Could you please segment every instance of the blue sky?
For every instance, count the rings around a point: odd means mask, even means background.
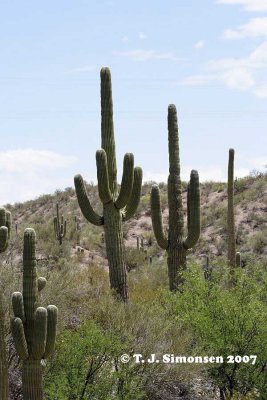
[[[233,147],[236,151],[236,176],[243,176],[253,169],[262,170],[266,164],[267,92],[267,0],[174,0],[154,1],[90,0],[24,1],[14,0],[9,2],[0,1],[0,134],[1,140],[0,155],[1,203],[21,201],[73,185],[73,174],[80,172],[87,181],[96,181],[95,152],[100,146],[100,82],[99,71],[102,66],[109,66],[112,73],[117,163],[120,175],[124,153],[131,151],[135,156],[135,163],[143,168],[145,180],[166,181],[168,172],[167,129],[167,108],[170,103],[176,104],[179,121],[182,178],[188,180],[191,168],[198,169],[201,180],[224,180],[227,172],[228,148]]]

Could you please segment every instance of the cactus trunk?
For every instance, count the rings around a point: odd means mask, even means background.
[[[128,295],[126,275],[126,270],[125,255],[123,241],[122,220],[122,216],[120,211],[115,208],[112,202],[104,205],[104,219],[105,221],[104,228],[106,243],[106,248],[107,256],[109,263],[109,269],[110,287],[115,290],[120,297],[125,303],[128,299]]]
[[[169,248],[167,253],[168,253],[167,261],[168,267],[169,287],[171,291],[175,291],[177,288],[181,287],[181,285],[183,281],[182,277],[182,273],[186,268],[186,251],[183,247],[181,243]]]
[[[227,216],[228,230],[228,262],[231,269],[234,269],[236,265],[236,244],[235,231],[234,208],[234,150],[230,148],[229,152],[228,171],[228,185],[227,189],[228,197],[228,212]]]
[[[8,372],[7,357],[6,352],[5,331],[5,318],[3,306],[3,296],[1,292],[0,295],[0,399],[3,400],[7,400],[8,398]]]
[[[40,360],[29,360],[31,359],[23,361],[22,374],[23,397],[26,400],[43,400],[43,374],[41,365]]]

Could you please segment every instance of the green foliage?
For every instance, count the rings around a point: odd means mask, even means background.
[[[45,378],[45,391],[47,399],[56,400],[97,398],[98,399],[107,399],[111,398],[113,388],[116,384],[117,373],[113,364],[120,354],[123,354],[123,347],[117,337],[108,332],[103,332],[93,321],[87,321],[80,326],[77,330],[69,330],[64,332],[59,339],[59,345],[53,360],[49,363]]]
[[[223,356],[224,362],[220,364],[210,364],[207,371],[209,375],[224,392],[232,395],[235,391],[245,394],[256,388],[261,393],[266,393],[267,388],[264,373],[260,373],[267,359],[266,295],[264,298],[264,286],[259,284],[253,275],[248,276],[242,271],[238,271],[235,276],[236,286],[230,290],[226,283],[229,272],[227,268],[223,275],[214,273],[212,281],[205,281],[197,267],[191,267],[189,271],[185,273],[184,293],[180,293],[175,296],[168,296],[166,301],[171,303],[172,312],[178,320],[183,322],[185,328],[191,331],[194,337],[195,343],[194,352],[211,356]],[[236,356],[257,355],[256,364],[246,363],[227,363],[227,358],[231,355]]]

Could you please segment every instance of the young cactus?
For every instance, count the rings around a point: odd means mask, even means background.
[[[5,335],[5,316],[3,306],[3,297],[2,288],[0,288],[0,400],[8,400],[8,366],[6,350]],[[0,208],[0,253],[4,252],[7,249],[10,237],[11,225],[11,213],[3,208]]]
[[[125,255],[123,239],[122,222],[130,219],[136,212],[140,199],[142,180],[142,170],[138,167],[134,167],[134,156],[130,153],[125,154],[123,168],[123,173],[120,191],[118,193],[117,180],[117,174],[114,133],[113,120],[113,108],[111,78],[110,70],[107,68],[102,68],[100,73],[101,79],[101,149],[96,152],[96,157],[97,173],[99,197],[103,205],[103,216],[98,215],[93,209],[88,198],[85,184],[81,175],[76,175],[74,180],[79,206],[85,218],[94,225],[100,226],[104,226],[106,248],[109,267],[110,287],[114,289],[122,300],[126,302],[128,298],[128,290],[127,285]]]
[[[169,151],[169,166],[168,189],[169,217],[169,224],[168,237],[165,236],[162,221],[162,215],[159,188],[157,185],[153,185],[151,193],[151,212],[153,229],[158,245],[163,249],[167,251],[168,257],[167,261],[168,265],[169,286],[171,291],[177,290],[182,282],[181,272],[186,268],[186,256],[189,250],[197,243],[200,233],[200,200],[199,179],[198,172],[192,169],[187,194],[187,208],[188,236],[184,239],[184,224],[182,204],[182,185],[180,177],[180,170],[179,147],[177,117],[176,109],[175,105],[169,105],[168,110],[168,129]]]
[[[66,233],[66,228],[67,222],[68,221],[64,220],[63,214],[60,219],[59,212],[59,204],[57,203],[56,207],[57,211],[57,214],[54,218],[54,226],[55,236],[57,240],[58,240],[60,245],[62,245],[63,239],[65,237]]]
[[[7,249],[9,240],[10,239],[11,225],[11,213],[3,208],[0,208],[0,253],[4,252]]]
[[[35,253],[35,249],[36,235],[34,229],[26,229],[24,233],[23,268],[23,293],[17,292],[13,293],[12,298],[12,303],[14,315],[11,321],[11,330],[15,345],[16,350],[20,358],[23,362],[22,373],[22,380],[23,398],[26,400],[43,400],[42,365],[41,360],[46,358],[53,352],[55,343],[57,319],[58,310],[54,305],[50,305],[46,308],[41,307],[37,307],[38,299],[38,293],[45,287],[46,283],[45,278],[37,278],[37,273]]]

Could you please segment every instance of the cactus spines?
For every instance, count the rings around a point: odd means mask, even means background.
[[[59,204],[57,203],[56,207],[57,211],[56,214],[57,214],[54,218],[54,226],[55,236],[57,240],[58,240],[60,245],[62,245],[63,239],[65,237],[66,233],[66,228],[67,222],[68,221],[64,220],[63,214],[60,218],[59,211]]]
[[[14,316],[11,321],[11,330],[15,345],[16,351],[23,362],[22,379],[23,395],[26,400],[43,400],[42,368],[41,360],[48,357],[53,351],[55,342],[57,318],[57,308],[51,305],[46,308],[42,307],[37,307],[38,297],[38,292],[43,289],[46,283],[45,278],[37,278],[35,251],[36,236],[34,229],[26,229],[24,233],[23,268],[23,293],[18,292],[14,292],[12,296],[12,304]]]
[[[186,257],[188,250],[192,248],[197,242],[200,234],[200,196],[198,172],[194,170],[191,171],[188,187],[187,215],[188,223],[188,235],[184,239],[184,226],[182,202],[182,185],[180,177],[180,167],[179,150],[178,129],[176,108],[175,105],[169,105],[168,110],[168,130],[169,152],[169,166],[168,189],[169,217],[169,221],[168,238],[165,234],[163,226],[160,196],[158,185],[152,185],[151,198],[151,210],[153,230],[158,244],[161,248],[167,251],[168,257],[168,264],[169,286],[171,291],[176,290],[182,282],[181,273],[186,267]]]
[[[119,193],[117,182],[117,173],[113,119],[113,109],[111,79],[110,69],[106,68],[102,68],[100,73],[101,79],[101,149],[96,152],[96,157],[97,173],[99,197],[103,205],[103,216],[98,215],[93,209],[87,194],[85,185],[82,176],[77,174],[74,178],[75,187],[79,205],[84,216],[88,221],[97,226],[104,226],[105,241],[109,268],[110,285],[125,303],[128,298],[128,293],[126,275],[126,268],[124,246],[123,241],[122,222],[127,220],[135,214],[140,200],[142,180],[142,170],[138,167],[134,167],[134,156],[130,153],[125,154],[124,158],[122,179]]]

